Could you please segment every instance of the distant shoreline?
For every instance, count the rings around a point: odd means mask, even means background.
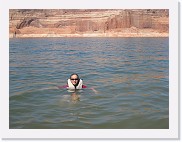
[[[130,34],[126,33],[96,33],[98,34],[92,33],[94,34],[88,33],[90,34],[87,33],[83,34],[15,34],[17,35],[11,34],[10,33],[9,38],[30,38],[47,37],[169,37],[169,34],[167,33],[128,33]]]

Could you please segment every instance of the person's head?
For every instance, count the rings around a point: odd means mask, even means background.
[[[71,82],[74,86],[77,86],[79,82],[79,78],[78,74],[74,74],[76,73],[72,74],[71,74],[70,78]]]

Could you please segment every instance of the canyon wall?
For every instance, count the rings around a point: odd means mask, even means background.
[[[96,36],[121,37],[137,37],[154,36],[161,37],[168,36],[169,28],[169,10],[163,9],[157,10],[159,9],[131,9],[133,10],[127,9],[67,9],[22,9],[9,9],[9,29],[10,37],[58,37],[67,36],[74,37],[85,36],[83,37],[92,36]]]

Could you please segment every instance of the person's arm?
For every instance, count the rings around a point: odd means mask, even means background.
[[[93,88],[89,88],[96,94],[98,94],[98,91],[96,90],[92,87]]]
[[[96,90],[92,87],[93,88],[89,88],[96,94],[98,94],[98,91]],[[86,87],[88,86],[82,85],[83,90],[84,88],[88,88]]]
[[[65,86],[56,86],[60,89],[64,89],[68,87],[68,85],[63,85]]]

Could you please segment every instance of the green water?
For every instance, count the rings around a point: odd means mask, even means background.
[[[169,129],[169,47],[168,38],[37,38],[29,38],[27,39],[10,39],[9,56],[9,96],[9,123],[10,129],[101,129]],[[65,89],[58,89],[56,85],[65,85],[71,73],[78,73],[83,80],[84,84],[89,87],[75,93],[79,99],[74,101],[73,94]],[[92,86],[96,89],[97,93],[91,90]]]

